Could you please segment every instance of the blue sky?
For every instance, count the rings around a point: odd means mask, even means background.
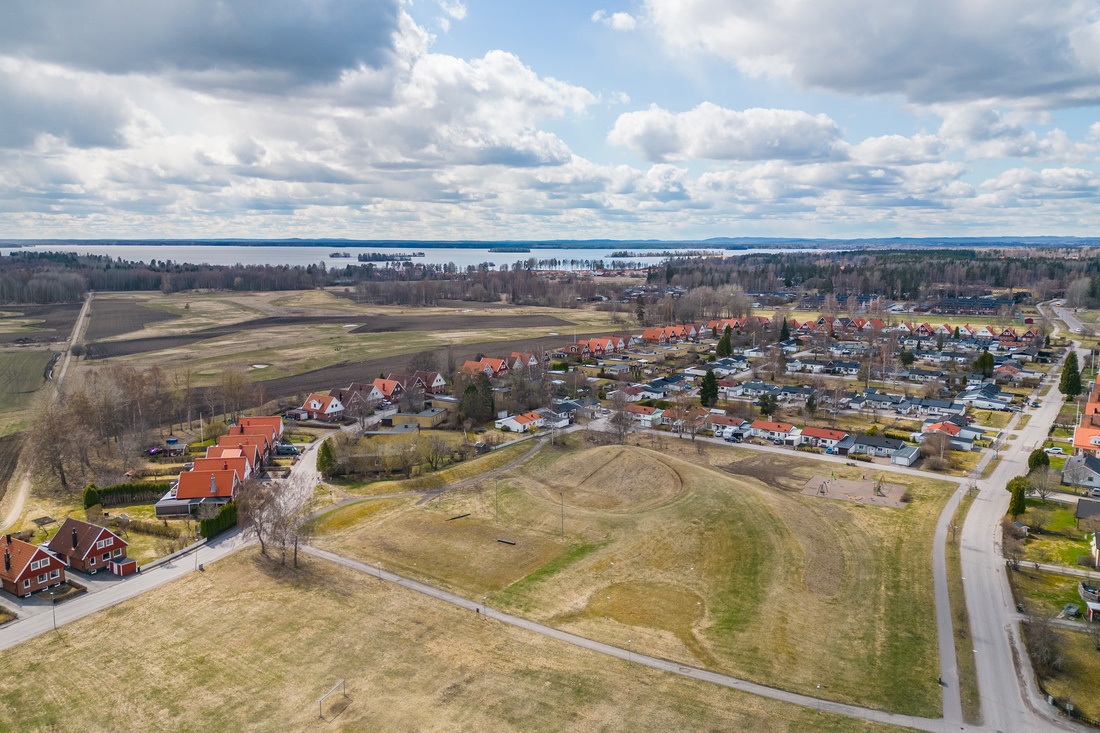
[[[1095,235],[1100,219],[1100,5],[1094,0],[935,0],[904,4],[867,0],[649,0],[609,3],[453,0],[179,0],[167,5],[130,0],[44,1],[0,7],[0,236],[11,238],[190,237],[319,237],[452,239],[937,236],[1019,234]]]

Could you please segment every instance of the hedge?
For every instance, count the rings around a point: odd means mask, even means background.
[[[181,529],[180,525],[174,524],[167,525],[161,522],[135,519],[131,519],[128,525],[129,530],[144,534],[173,539],[177,539],[181,534]]]
[[[106,507],[156,503],[171,487],[171,482],[129,482],[96,489],[100,505]],[[85,493],[85,509],[92,505],[87,504],[89,491]]]
[[[205,538],[211,537],[237,524],[237,508],[234,502],[230,502],[222,507],[216,516],[206,519],[200,520],[200,535]]]

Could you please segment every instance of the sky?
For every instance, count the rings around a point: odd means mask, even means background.
[[[1096,235],[1100,220],[1100,2],[1096,0],[645,0],[583,3],[570,0],[132,0],[40,0],[0,4],[0,238],[221,238],[344,237],[356,239],[702,239],[712,237],[821,237]]]

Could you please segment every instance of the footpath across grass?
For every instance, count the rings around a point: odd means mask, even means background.
[[[786,704],[613,659],[515,628],[314,558],[307,558],[301,570],[285,568],[249,549],[187,577],[0,654],[0,729],[34,733],[99,730],[183,730],[215,733],[245,731],[477,730],[510,732],[592,730],[608,731],[749,730],[765,733],[834,732],[887,733],[898,729]],[[345,679],[347,696],[338,715],[319,720],[317,699],[339,679]],[[111,684],[103,685],[103,669],[110,669]]]

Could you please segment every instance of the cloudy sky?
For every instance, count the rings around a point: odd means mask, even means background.
[[[646,0],[584,3],[568,0],[132,0],[4,2],[0,17],[0,237],[319,237],[452,239],[796,237],[1096,234],[1100,219],[1100,4],[1095,0]]]

